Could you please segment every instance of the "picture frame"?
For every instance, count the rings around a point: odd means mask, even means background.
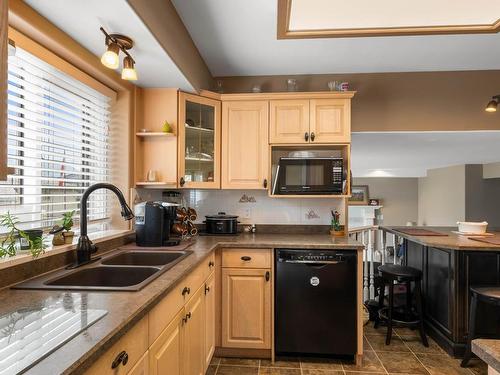
[[[369,203],[369,186],[367,185],[353,185],[351,191],[351,196],[348,201],[349,205],[368,205]]]

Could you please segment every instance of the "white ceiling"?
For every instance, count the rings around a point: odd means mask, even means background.
[[[348,1],[342,0],[293,0],[291,4],[290,21],[289,26],[291,30],[310,30],[333,29],[366,28],[395,27],[443,26],[472,25],[491,25],[500,19],[500,0],[420,0],[411,2],[398,0],[352,0]]]
[[[354,177],[419,177],[426,176],[426,170],[454,165],[491,163],[500,161],[500,131],[492,131],[488,132],[431,132],[409,133],[352,133],[352,172]]]
[[[318,39],[297,39],[277,40],[277,0],[173,0],[173,3],[214,76],[300,74],[429,71],[500,69],[500,34],[485,34],[352,38]],[[449,6],[455,6],[455,0],[446,0]],[[404,2],[406,10],[411,2]],[[500,14],[496,14],[496,19],[500,18]],[[344,3],[353,4],[352,0]]]
[[[104,51],[104,37],[99,29],[101,25],[109,32],[122,33],[132,38],[136,44],[130,52],[136,62],[136,68],[139,76],[138,85],[144,87],[176,87],[188,91],[193,91],[193,87],[187,80],[125,0],[24,0],[33,8],[89,50],[99,58]]]

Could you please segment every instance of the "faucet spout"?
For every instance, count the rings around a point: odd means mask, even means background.
[[[135,216],[128,205],[121,191],[114,185],[107,183],[98,183],[93,185],[92,185],[86,189],[81,198],[80,205],[80,235],[76,249],[77,259],[75,264],[69,267],[71,268],[75,268],[93,261],[90,256],[97,251],[97,248],[88,237],[87,230],[87,202],[90,195],[93,191],[100,189],[107,189],[113,192],[117,196],[121,206],[121,216],[126,220],[130,220]]]

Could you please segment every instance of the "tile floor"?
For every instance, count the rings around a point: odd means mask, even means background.
[[[357,366],[347,361],[312,359],[280,359],[273,364],[268,360],[221,358],[214,358],[208,370],[206,375],[343,375],[410,374],[452,375],[487,375],[487,366],[481,361],[477,359],[471,360],[469,367],[465,369],[460,367],[460,360],[450,357],[429,337],[429,348],[424,347],[420,342],[418,333],[409,329],[396,329],[390,346],[385,346],[385,328],[373,329],[373,323],[369,323],[365,328],[364,347],[364,358],[362,366]]]

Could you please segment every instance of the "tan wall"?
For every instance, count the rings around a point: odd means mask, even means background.
[[[349,81],[352,89],[358,91],[352,102],[352,131],[401,131],[418,130],[422,131],[439,130],[485,130],[500,129],[500,118],[498,114],[485,113],[484,108],[492,96],[500,93],[500,70],[488,71],[393,73],[355,74],[298,75],[292,77],[297,79],[300,91],[320,91],[327,90],[327,82],[331,80]],[[293,76],[256,76],[252,77],[229,77],[215,78],[222,80],[224,92],[249,92],[254,85],[261,85],[263,91],[286,91],[286,79]]]
[[[465,220],[466,216],[465,203],[466,205],[465,165],[428,170],[426,177],[419,178],[418,183],[418,225],[456,226],[456,222]]]
[[[417,222],[418,218],[418,178],[387,178],[382,177],[378,178],[353,178],[353,185],[368,185],[370,197],[381,199],[383,220],[383,225],[406,225],[407,221]]]

